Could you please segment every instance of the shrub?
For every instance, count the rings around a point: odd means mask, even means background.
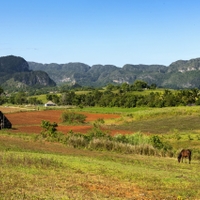
[[[161,149],[162,149],[164,145],[160,139],[159,136],[155,135],[156,136],[152,136],[150,139],[150,141],[154,148]]]
[[[66,111],[62,113],[61,118],[62,122],[70,124],[85,123],[86,117],[85,115],[73,112],[66,112]]]
[[[57,123],[53,122],[53,123],[48,122],[50,121],[42,120],[41,125],[41,127],[44,129],[41,131],[41,135],[45,138],[48,137],[52,137],[56,138],[57,136],[57,131],[56,127],[58,126]]]
[[[150,142],[153,146],[155,148],[160,150],[164,150],[165,152],[169,150],[172,150],[172,146],[169,144],[165,142],[165,143],[161,141],[160,137],[156,135],[152,136],[151,135]]]
[[[53,122],[54,123],[50,123],[49,121],[42,120],[41,125],[41,126],[43,129],[40,134],[41,134],[42,138],[46,138],[49,141],[54,141],[61,142],[63,141],[65,137],[63,133],[57,131],[56,127],[58,126],[57,123]],[[36,136],[35,138],[36,140],[41,136]]]

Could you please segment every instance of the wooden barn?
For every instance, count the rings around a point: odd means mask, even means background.
[[[4,128],[12,128],[12,124],[11,123],[1,111],[0,112],[0,130]]]

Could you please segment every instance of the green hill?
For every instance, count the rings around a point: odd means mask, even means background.
[[[28,62],[30,69],[35,70],[42,70],[48,73],[48,74],[57,84],[68,83],[75,83],[79,84],[83,86],[90,86],[101,87],[106,85],[110,83],[115,84],[127,83],[132,84],[136,80],[142,80],[146,82],[150,85],[154,83],[159,87],[170,88],[174,89],[189,88],[199,88],[200,74],[200,58],[198,58],[185,61],[181,60],[174,62],[168,66],[160,65],[139,65],[125,64],[122,68],[111,65],[97,65],[89,66],[85,64],[81,63],[53,64],[55,63],[48,64],[44,64],[32,62]]]
[[[0,86],[1,86],[5,89],[9,89],[33,87],[39,88],[42,87],[51,86],[55,86],[56,84],[48,75],[46,72],[39,70],[41,71],[34,71],[29,69],[29,65],[26,60],[20,57],[12,56],[13,55],[10,56],[0,57]]]

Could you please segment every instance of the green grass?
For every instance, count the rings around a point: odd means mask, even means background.
[[[164,93],[165,89],[147,89],[149,90],[135,91],[130,92],[134,95],[149,95],[151,93]],[[175,91],[171,89],[170,89],[171,92]]]
[[[45,105],[46,101],[47,103],[46,94],[43,94],[39,95],[31,96],[31,98],[38,98],[36,99],[41,100]]]
[[[100,113],[121,114],[134,113],[140,111],[144,111],[151,110],[151,108],[142,107],[136,108],[126,108],[110,107],[84,107],[80,109],[79,108],[75,108],[74,110],[86,112],[96,113]]]
[[[112,152],[97,152],[70,148],[60,144],[29,140],[28,143],[26,140],[18,138],[15,144],[18,148],[12,146],[14,139],[7,135],[2,135],[0,138],[5,140],[10,148],[9,150],[1,149],[0,154],[0,199],[93,199],[178,199],[194,199],[199,197],[200,178],[199,169],[199,161],[193,159],[191,165],[183,163],[179,164],[175,158],[149,157],[145,156],[117,154]],[[23,145],[23,151],[20,150]],[[0,141],[0,146],[3,144]]]
[[[131,108],[107,107],[84,107],[80,109],[81,108],[74,108],[74,110],[81,111],[97,113],[112,113],[128,115],[134,117],[134,119],[148,118],[152,117],[161,116],[167,116],[165,115],[171,116],[171,115],[175,116],[179,115],[183,115],[188,114],[186,115],[191,115],[195,114],[200,116],[200,106],[181,106],[179,107],[168,107],[160,108],[140,107]]]
[[[117,127],[119,128],[129,130],[134,130],[134,132],[136,132],[140,131],[146,133],[152,133],[157,134],[173,132],[175,129],[180,131],[184,131],[193,132],[200,130],[200,117],[198,116],[192,116],[188,115],[190,116],[181,116],[177,117],[175,116],[163,118],[150,118],[148,119],[135,121],[133,120],[119,126]]]

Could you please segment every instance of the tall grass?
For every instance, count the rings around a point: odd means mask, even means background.
[[[68,133],[63,143],[69,146],[71,146],[75,148],[83,148],[91,150],[110,151],[129,154],[136,154],[152,156],[168,156],[172,157],[175,156],[173,150],[171,146],[166,144],[166,142],[164,143],[159,139],[155,141],[153,140],[154,136],[152,137],[144,135],[145,134],[138,133],[130,135],[121,135],[111,136],[107,133],[95,128],[87,134],[80,134],[74,133],[71,131]],[[157,138],[159,138],[158,135]]]

